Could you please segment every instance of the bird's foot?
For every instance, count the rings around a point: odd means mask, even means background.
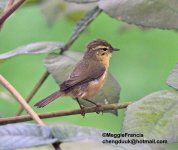
[[[88,99],[84,99],[87,101],[95,105],[95,112],[98,114],[101,112],[102,112],[103,115],[103,110],[101,111],[100,109],[100,108],[102,105],[94,102]]]
[[[85,116],[85,107],[83,106],[80,107],[81,111],[81,114],[84,118]]]
[[[96,104],[95,111],[98,115],[101,111],[100,110],[101,104]],[[103,110],[102,113],[103,115]]]

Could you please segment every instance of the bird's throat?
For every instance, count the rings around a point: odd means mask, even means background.
[[[110,53],[107,57],[100,59],[100,62],[104,65],[107,70],[109,66],[109,62],[111,57],[111,56]]]

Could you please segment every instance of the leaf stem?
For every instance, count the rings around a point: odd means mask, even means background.
[[[41,119],[50,118],[65,116],[81,114],[81,109],[76,109],[72,110],[67,110],[52,112],[38,114],[38,115]],[[0,125],[11,123],[16,123],[21,122],[28,121],[32,120],[32,117],[30,116],[24,115],[26,116],[20,116],[5,118],[0,118]],[[102,111],[113,110],[127,108],[128,105],[132,104],[132,102],[124,102],[126,103],[121,103],[109,104],[103,105],[97,109],[98,111]],[[96,108],[97,107],[86,107],[85,109],[85,113],[89,113],[96,112]]]
[[[75,30],[70,37],[68,41],[61,50],[60,53],[61,54],[65,51],[69,49],[71,46],[76,40],[76,38],[77,40],[79,36],[88,26],[102,11],[98,6],[94,8],[90,11],[76,24],[75,29]]]
[[[40,118],[39,117],[28,104],[23,98],[11,84],[1,75],[0,76],[0,84],[1,84],[11,93],[22,106],[29,114],[31,118],[35,121],[40,125],[44,125],[44,124]]]

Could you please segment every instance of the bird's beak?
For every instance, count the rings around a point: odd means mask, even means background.
[[[112,48],[112,51],[119,51],[121,49],[116,48]]]

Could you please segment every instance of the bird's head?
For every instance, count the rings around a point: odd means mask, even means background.
[[[110,44],[106,41],[101,39],[97,39],[92,41],[87,45],[87,51],[85,53],[84,58],[87,58],[97,60],[103,62],[103,63],[109,61],[110,58],[112,54],[112,52],[117,51],[120,49],[114,48],[110,45],[112,44]]]

